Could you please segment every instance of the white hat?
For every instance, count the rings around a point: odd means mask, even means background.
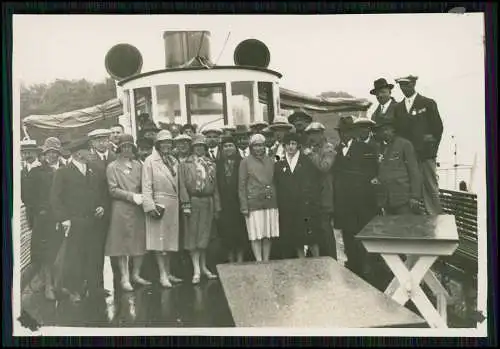
[[[409,75],[408,76],[402,77],[395,79],[396,83],[405,82],[414,82],[418,80],[418,78],[417,76]]]
[[[185,134],[181,134],[179,135],[174,138],[174,142],[182,141],[186,140],[187,141],[192,141],[192,138],[189,136]]]
[[[322,131],[323,131],[326,129],[324,125],[322,123],[318,122],[313,122],[309,124],[304,131],[305,132]]]
[[[109,137],[111,133],[112,132],[108,129],[97,129],[88,133],[88,137],[91,138],[105,137]]]
[[[211,132],[219,134],[222,134],[222,132],[219,128],[213,127],[206,127],[208,128],[204,128],[201,132],[201,134],[206,135],[206,134]]]
[[[285,128],[289,130],[293,129],[294,127],[293,125],[289,123],[287,119],[281,116],[277,116],[269,127],[272,130],[278,129],[282,128],[281,129]]]

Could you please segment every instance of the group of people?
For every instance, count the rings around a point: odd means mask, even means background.
[[[76,302],[87,296],[106,294],[103,279],[104,256],[110,256],[116,289],[131,291],[137,286],[151,284],[155,277],[164,288],[183,281],[185,261],[189,261],[191,283],[198,284],[202,277],[217,278],[208,261],[207,249],[214,238],[220,242],[222,253],[215,257],[215,263],[242,262],[250,258],[250,250],[255,261],[313,256],[338,257],[333,228],[341,230],[347,260],[346,267],[381,289],[382,269],[368,255],[355,236],[377,214],[419,214],[422,200],[427,214],[440,214],[435,162],[443,127],[435,102],[415,92],[416,76],[396,79],[405,97],[399,104],[391,96],[392,85],[384,79],[377,79],[371,92],[380,103],[371,118],[341,117],[337,129],[341,142],[335,146],[326,139],[324,126],[303,110],[295,112],[286,119],[276,116],[271,124],[257,122],[247,127],[204,128],[199,134],[193,125],[174,125],[161,130],[151,121],[140,122],[137,142],[118,125],[108,130],[94,130],[84,139],[73,141],[64,148],[56,137],[49,137],[40,148],[31,143],[23,143],[22,197],[32,229],[32,261],[39,264],[44,276],[46,297],[53,300],[57,290]],[[68,240],[63,276],[56,290],[51,270],[63,238]]]

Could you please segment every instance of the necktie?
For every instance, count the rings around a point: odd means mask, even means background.
[[[210,151],[211,158],[214,159],[215,159],[215,156],[214,151],[212,148]]]

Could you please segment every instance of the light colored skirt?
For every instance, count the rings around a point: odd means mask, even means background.
[[[250,211],[249,215],[246,219],[246,223],[248,235],[250,241],[260,240],[264,238],[275,238],[279,237],[279,215],[277,207],[272,209],[267,209],[252,211]]]

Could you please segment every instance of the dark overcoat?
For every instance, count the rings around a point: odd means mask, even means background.
[[[102,264],[100,258],[104,248],[103,243],[104,239],[103,235],[101,218],[95,216],[96,208],[104,207],[108,189],[105,178],[102,178],[102,173],[88,164],[85,176],[72,162],[66,166],[56,171],[51,192],[51,206],[56,222],[71,221],[71,227],[68,235],[66,260],[62,283],[64,287],[73,292],[80,291],[83,283],[87,279],[89,289],[98,288],[99,279],[102,279]]]
[[[239,168],[242,159],[238,151],[232,165],[232,169],[226,169],[226,163],[222,157],[217,161],[216,174],[221,209],[218,221],[218,231],[223,247],[228,250],[239,249],[244,249],[248,243],[248,232],[247,234],[245,219],[241,212],[238,190]]]
[[[53,263],[63,238],[63,234],[60,229],[56,229],[57,223],[54,217],[50,203],[50,196],[54,175],[56,170],[45,163],[40,166],[33,168],[28,174],[24,184],[28,193],[26,195],[32,216],[33,222],[30,251],[32,263]],[[60,168],[65,166],[60,162]]]
[[[275,173],[274,177],[276,182],[280,223],[280,235],[279,240],[285,245],[295,249],[308,245],[319,244],[319,218],[321,206],[321,182],[320,172],[316,168],[308,157],[300,153],[293,174],[286,158],[275,163]]]

